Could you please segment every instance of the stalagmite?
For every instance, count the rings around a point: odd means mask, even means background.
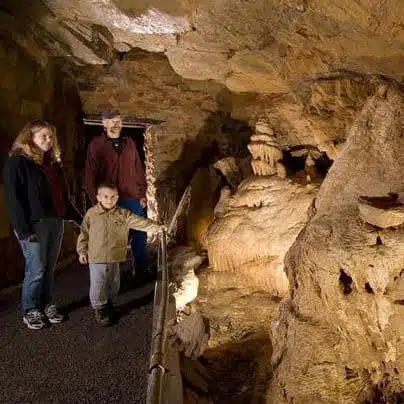
[[[242,183],[235,194],[230,198],[227,209],[209,227],[206,237],[206,244],[210,263],[215,271],[227,271],[240,278],[240,282],[249,284],[259,290],[266,291],[275,296],[288,296],[288,283],[283,267],[284,255],[307,220],[307,212],[315,193],[315,187],[305,187],[288,180],[281,179],[274,175],[269,177],[251,177]]]
[[[265,176],[276,174],[281,178],[286,178],[286,169],[281,162],[283,154],[272,129],[265,121],[258,121],[255,128],[255,134],[251,136],[250,142],[247,146],[252,156],[251,165],[254,175]]]

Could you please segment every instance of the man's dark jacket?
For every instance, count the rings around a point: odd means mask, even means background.
[[[93,138],[88,147],[85,170],[85,189],[93,204],[96,204],[97,186],[105,182],[114,184],[118,187],[119,197],[139,200],[146,197],[146,183],[144,169],[136,147],[136,143],[130,137],[124,137],[121,139],[124,143],[122,150],[119,154],[113,147],[112,142],[106,135],[102,135]]]

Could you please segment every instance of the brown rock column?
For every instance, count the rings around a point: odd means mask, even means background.
[[[398,90],[390,88],[370,98],[365,105],[352,126],[346,144],[335,161],[320,189],[315,202],[315,214],[307,224],[286,256],[286,269],[293,297],[284,304],[280,319],[273,324],[274,354],[272,360],[275,372],[268,393],[267,403],[360,403],[378,396],[395,401],[404,389],[403,331],[404,294],[402,270],[404,266],[404,228],[380,229],[363,222],[359,217],[357,198],[362,195],[375,196],[404,190],[404,97]]]

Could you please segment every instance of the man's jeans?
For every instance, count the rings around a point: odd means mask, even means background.
[[[145,232],[134,230],[130,230],[131,242],[131,246],[132,254],[134,262],[134,266],[137,270],[142,271],[148,267],[147,242],[147,233]],[[141,206],[140,201],[133,199],[128,199],[120,198],[118,205],[129,210],[135,214],[142,217],[146,217],[144,210]]]
[[[108,300],[115,303],[119,290],[120,284],[120,272],[119,263],[89,263],[90,275],[90,291],[89,293],[91,305],[93,309],[97,309],[106,305]]]
[[[22,292],[22,306],[24,313],[28,312],[35,309],[42,311],[48,304],[52,302],[52,296],[54,276],[54,270],[59,256],[64,230],[64,224],[62,219],[56,218],[45,218],[33,226],[33,230],[37,237],[37,241],[19,240],[25,260],[25,273]]]

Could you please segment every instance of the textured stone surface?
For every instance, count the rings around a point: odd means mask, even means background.
[[[0,127],[0,135],[8,144],[24,120],[40,113],[58,123],[68,156],[74,148],[80,113],[60,106],[60,99],[72,105],[77,103],[76,80],[85,114],[99,113],[107,106],[119,106],[123,113],[139,118],[157,120],[148,152],[150,188],[147,196],[157,204],[149,206],[151,216],[165,222],[173,215],[184,189],[196,174],[216,164],[235,189],[241,177],[232,163],[224,167],[223,158],[237,159],[247,157],[246,146],[257,121],[268,121],[284,154],[302,159],[295,181],[320,183],[323,177],[312,163],[322,152],[335,162],[310,212],[313,217],[288,254],[287,266],[293,302],[283,304],[282,321],[274,332],[276,377],[270,389],[276,402],[344,401],[349,402],[378,395],[377,388],[387,395],[386,383],[391,384],[391,400],[400,388],[400,374],[398,343],[401,294],[400,229],[378,230],[359,217],[358,197],[376,197],[402,191],[401,95],[378,84],[388,81],[401,83],[404,48],[404,7],[401,0],[268,0],[178,1],[150,0],[51,0],[24,3],[4,0],[0,12],[0,34],[8,40],[0,45],[0,115],[7,127]],[[275,315],[267,292],[281,295],[288,287],[282,274],[281,286],[268,277],[268,267],[283,274],[283,256],[303,225],[311,191],[288,181],[280,182],[278,195],[263,186],[242,189],[229,202],[226,188],[215,214],[222,217],[211,228],[223,226],[220,241],[226,247],[212,254],[213,270],[204,282],[215,290],[202,305],[213,320],[214,342],[228,334],[235,340],[260,327]],[[194,215],[187,232],[194,245],[204,246],[201,234],[212,218],[215,199],[209,196],[209,204],[192,203]],[[57,80],[49,67],[56,57],[71,77]],[[398,376],[391,376],[390,362],[396,366]],[[310,340],[319,342],[317,358]],[[239,236],[238,228],[245,226],[245,238]],[[348,145],[346,134],[354,121]],[[219,271],[233,265],[234,272]],[[222,266],[218,261],[230,251]],[[255,167],[262,174],[268,167]],[[260,306],[256,314],[250,307]],[[362,396],[354,396],[362,387]],[[0,160],[6,156],[2,148]],[[289,176],[291,167],[285,164]]]
[[[60,66],[54,61],[49,61],[46,66],[42,66],[29,54],[12,42],[3,38],[0,42],[0,70],[8,73],[0,76],[0,168],[1,172],[9,150],[15,138],[24,125],[30,120],[38,118],[47,119],[56,125],[58,139],[62,149],[66,174],[72,191],[78,195],[80,184],[80,176],[76,169],[76,151],[83,127],[81,116],[81,103],[74,80],[61,71]],[[4,211],[0,208],[0,220],[2,224],[0,233],[0,289],[20,282],[23,275],[23,260],[19,245],[12,231]],[[75,239],[75,230],[70,226],[66,226],[62,258],[74,251]]]
[[[251,159],[248,157],[241,159],[234,157],[226,157],[214,163],[214,168],[220,171],[220,172],[225,178],[229,186],[234,190],[238,187],[243,180],[252,175],[252,170],[250,165]]]
[[[195,272],[202,264],[206,259],[206,254],[197,251],[191,247],[181,246],[170,251],[170,260],[169,264],[170,270],[170,280],[173,282],[175,290],[173,294],[176,303],[175,305],[177,310],[184,309],[185,305],[189,304],[197,297],[198,293],[199,280],[195,274]]]
[[[371,401],[399,402],[403,386],[404,367],[402,354],[404,347],[402,341],[402,279],[404,234],[402,229],[377,229],[363,222],[359,217],[357,200],[360,195],[375,196],[403,192],[404,146],[402,141],[404,97],[400,91],[386,87],[369,99],[353,124],[347,142],[322,185],[316,197],[314,214],[286,256],[286,269],[291,287],[291,300],[284,304],[280,321],[273,324],[274,355],[272,359],[276,372],[268,392],[268,403],[310,402],[325,403],[353,403]]]
[[[206,244],[211,265],[215,271],[229,271],[240,277],[240,282],[249,282],[258,290],[266,291],[275,296],[285,297],[288,293],[288,282],[283,269],[283,261],[285,254],[306,222],[308,209],[315,194],[315,187],[306,187],[296,184],[289,180],[283,180],[274,175],[270,177],[250,177],[241,184],[235,194],[229,201],[228,210],[209,226],[206,238]]]
[[[386,228],[399,226],[404,223],[404,205],[397,200],[398,195],[389,195],[391,196],[370,198],[362,197],[358,199],[359,214],[362,220],[370,224],[380,228]]]
[[[251,125],[261,116],[269,117],[282,147],[297,144],[308,144],[320,147],[332,158],[337,154],[336,144],[343,142],[354,115],[374,87],[374,78],[380,74],[401,81],[401,56],[404,51],[404,35],[401,20],[404,16],[404,10],[399,0],[366,0],[359,2],[280,0],[250,2],[229,0],[214,2],[207,0],[192,2],[181,0],[170,2],[155,0],[137,2],[105,0],[68,0],[46,1],[42,4],[30,3],[24,6],[5,0],[1,15],[3,31],[44,66],[50,56],[64,57],[70,64],[114,64],[116,51],[125,53],[136,48],[165,54],[174,71],[184,78],[202,81],[214,80],[233,92],[231,105],[224,108],[235,118],[240,117]],[[170,103],[151,100],[138,110],[138,116],[158,114],[157,110],[169,109]],[[157,54],[146,73],[152,77],[160,70],[154,66],[162,56]],[[151,85],[146,92],[155,95],[157,86]],[[209,102],[210,110],[221,109],[214,103]],[[119,72],[111,72],[111,76],[119,79]],[[121,93],[118,103],[128,96]],[[134,104],[129,112],[134,113],[137,109]],[[130,82],[135,78],[128,76]]]

